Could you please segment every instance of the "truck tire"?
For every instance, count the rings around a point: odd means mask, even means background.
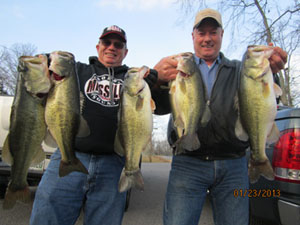
[[[0,184],[0,199],[3,199],[4,198],[7,186],[6,184]]]
[[[280,224],[275,224],[264,220],[254,216],[254,215],[251,214],[251,210],[250,209],[249,218],[249,225],[278,225]]]

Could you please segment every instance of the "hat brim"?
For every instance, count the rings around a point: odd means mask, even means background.
[[[115,34],[119,36],[123,41],[124,42],[126,43],[127,41],[125,37],[124,38],[124,34],[123,36],[120,32],[112,31],[110,31],[106,33],[102,35],[101,35],[99,39],[102,39],[107,36],[111,34]]]
[[[214,17],[210,16],[208,16],[203,18],[195,25],[194,25],[193,29],[194,27],[194,29],[199,27],[202,22],[207,19],[211,19],[215,21],[217,25],[217,26],[222,28],[222,24]]]

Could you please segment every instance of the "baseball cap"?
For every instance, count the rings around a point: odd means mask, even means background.
[[[221,28],[222,26],[222,20],[221,15],[218,11],[208,8],[205,9],[198,12],[195,18],[195,20],[193,28],[198,27],[203,20],[207,18],[211,18],[215,20]]]
[[[127,41],[126,34],[124,30],[119,27],[115,25],[111,25],[113,26],[107,27],[105,28],[102,33],[100,37],[100,39],[101,39],[110,34],[116,34],[120,36],[122,40],[126,43]]]

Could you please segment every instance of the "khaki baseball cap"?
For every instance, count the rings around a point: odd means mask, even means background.
[[[203,20],[207,18],[211,18],[215,20],[220,25],[218,26],[222,27],[222,20],[221,15],[218,11],[208,8],[205,9],[198,12],[195,18],[195,20],[193,28],[198,27]]]

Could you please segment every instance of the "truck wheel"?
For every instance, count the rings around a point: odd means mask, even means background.
[[[0,184],[0,199],[3,199],[4,198],[7,186],[8,185],[2,184]]]
[[[30,186],[38,186],[38,185],[40,181],[40,179],[35,179],[37,180],[28,180],[29,187]]]
[[[249,220],[249,225],[275,225],[274,223],[269,222],[262,219],[256,217],[250,214],[252,213],[250,211]],[[280,224],[276,224],[277,225],[278,225]]]

